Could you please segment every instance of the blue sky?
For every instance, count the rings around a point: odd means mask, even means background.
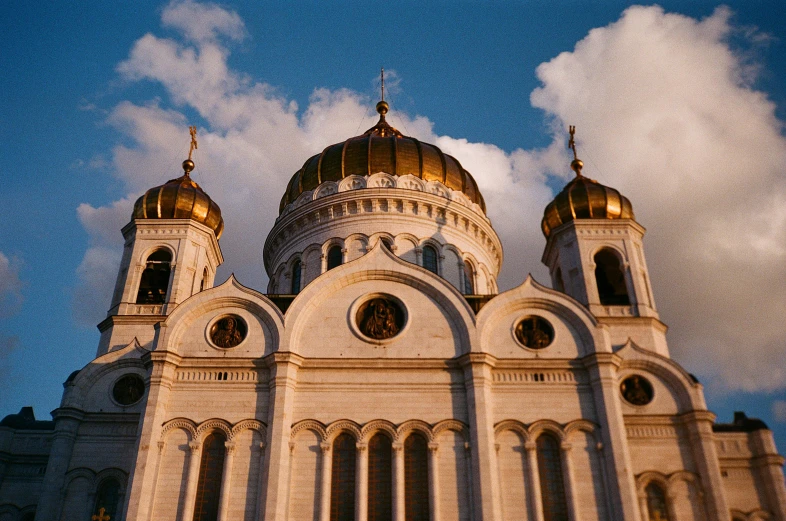
[[[786,289],[786,190],[783,166],[786,162],[786,44],[782,37],[786,5],[781,1],[661,2],[661,8],[619,2],[297,3],[230,2],[219,4],[94,1],[70,5],[46,2],[3,3],[0,13],[0,200],[5,218],[0,221],[0,417],[32,404],[41,418],[58,405],[65,377],[91,360],[99,339],[95,325],[105,314],[121,248],[120,227],[128,221],[132,200],[141,192],[176,175],[188,149],[187,124],[198,125],[201,137],[194,176],[221,205],[227,219],[221,279],[233,272],[248,286],[264,290],[267,279],[261,264],[261,247],[287,180],[307,157],[372,125],[380,65],[387,69],[392,123],[406,133],[434,143],[455,156],[477,177],[506,250],[501,286],[508,289],[532,273],[540,282],[548,280],[539,260],[545,242],[538,228],[542,208],[569,176],[564,127],[577,124],[579,149],[589,176],[619,189],[632,200],[639,221],[649,230],[644,244],[659,312],[668,326],[672,355],[705,384],[709,406],[726,422],[739,408],[763,419],[775,430],[781,451],[786,450],[786,374],[784,368]]]

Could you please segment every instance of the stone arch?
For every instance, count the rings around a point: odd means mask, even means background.
[[[332,443],[338,435],[344,432],[351,434],[357,442],[361,441],[362,435],[360,426],[352,420],[342,419],[331,423],[326,428],[326,434],[325,441]]]
[[[571,434],[578,432],[586,432],[592,435],[596,442],[600,442],[598,428],[594,423],[583,419],[574,420],[565,425],[564,430],[566,439],[570,438]]]
[[[628,359],[624,358],[617,371],[618,382],[620,382],[632,372],[642,372],[647,373],[658,378],[671,393],[677,404],[680,413],[698,408],[699,404],[694,403],[690,390],[694,384],[690,377],[682,368],[676,367],[676,363],[667,359],[660,360],[654,359]],[[653,357],[658,355],[650,353]]]
[[[365,424],[361,429],[361,436],[359,441],[365,442],[369,442],[374,435],[381,432],[388,436],[394,442],[398,440],[398,434],[394,424],[386,420],[373,420]]]
[[[266,439],[266,425],[260,421],[255,419],[245,419],[234,424],[231,428],[231,436],[227,439],[231,439],[235,437],[240,433],[246,430],[251,430],[256,431],[259,433],[263,440]]]
[[[549,433],[555,435],[561,444],[566,441],[566,436],[565,431],[561,425],[555,421],[547,419],[539,420],[531,424],[528,428],[529,434],[529,438],[534,441],[543,433]]]
[[[443,431],[453,431],[461,434],[465,442],[469,442],[468,426],[459,420],[449,419],[447,420],[443,420],[434,425],[432,429],[434,438],[438,437]]]
[[[601,305],[630,305],[634,303],[632,287],[629,274],[628,264],[623,253],[613,245],[606,244],[598,247],[593,250],[589,265],[592,270],[598,296]]]
[[[197,427],[196,432],[196,441],[202,443],[209,434],[214,431],[219,431],[223,432],[228,442],[232,440],[232,427],[226,420],[215,418],[202,421]]]
[[[526,442],[530,440],[530,433],[524,424],[517,420],[505,420],[498,423],[494,428],[495,439],[499,437],[499,435],[506,431],[512,431],[522,436],[523,440]]]
[[[327,438],[327,433],[323,424],[315,420],[306,419],[308,420],[302,420],[293,425],[290,431],[290,439],[293,440],[299,432],[306,430],[310,430],[316,433],[319,437],[320,441],[324,442]]]
[[[397,429],[398,434],[397,439],[403,441],[413,432],[418,432],[424,435],[424,436],[428,442],[434,442],[434,434],[429,424],[421,420],[408,420],[400,425]]]
[[[79,467],[71,470],[66,473],[65,476],[63,490],[67,489],[70,483],[76,479],[83,478],[88,480],[92,487],[94,487],[96,479],[96,472],[93,470],[86,467]]]
[[[168,432],[174,429],[181,429],[187,432],[191,441],[197,440],[197,427],[196,423],[189,419],[180,417],[182,418],[175,418],[168,421],[163,424],[161,432],[161,440],[165,441],[166,436]]]

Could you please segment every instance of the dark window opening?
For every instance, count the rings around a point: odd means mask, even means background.
[[[620,264],[619,258],[612,252],[604,248],[595,255],[594,260],[596,266],[595,271],[595,275],[600,301],[602,305],[629,305],[630,301],[627,290],[624,273]]]
[[[333,444],[332,459],[331,500],[330,521],[355,521],[355,482],[356,460],[356,443],[353,437],[347,433],[343,433],[336,438]]]
[[[291,294],[298,294],[300,290],[301,284],[301,263],[298,259],[292,264],[291,281]]]
[[[203,276],[200,282],[200,287],[199,292],[203,291],[207,288],[208,282],[208,272],[206,267],[203,272]]]
[[[467,260],[464,263],[464,293],[470,295],[475,293],[474,284],[474,276],[475,274],[471,264]]]
[[[214,432],[205,439],[203,444],[193,521],[217,521],[222,477],[224,464],[226,438],[223,433]]]
[[[431,246],[423,246],[422,253],[423,267],[429,271],[436,274],[438,273],[437,253],[435,249]]]
[[[97,490],[93,513],[98,516],[101,512],[101,509],[104,509],[103,514],[113,520],[117,515],[120,491],[120,484],[116,479],[110,478],[101,482]]]
[[[389,250],[389,251],[393,251],[393,246],[392,241],[388,238],[382,238],[381,241],[383,246]]]
[[[554,289],[564,293],[565,291],[564,281],[563,281],[561,269],[558,267],[555,272],[554,277]]]
[[[343,258],[341,247],[336,245],[329,248],[327,255],[327,270],[329,270],[339,266],[342,264]]]
[[[428,452],[427,440],[421,434],[413,433],[406,440],[404,445],[405,457],[405,517],[407,521],[429,521]]]
[[[368,498],[368,521],[392,521],[392,444],[390,438],[379,432],[369,441]]]
[[[165,250],[158,250],[151,254],[146,261],[146,266],[142,274],[136,302],[138,304],[162,304],[165,302],[170,278],[171,254]]]
[[[665,492],[663,488],[657,484],[653,482],[646,487],[647,507],[650,520],[669,521],[669,519]]]
[[[544,517],[544,521],[568,521],[568,513],[561,462],[561,457],[559,443],[555,437],[549,434],[543,434],[537,438],[537,457]]]

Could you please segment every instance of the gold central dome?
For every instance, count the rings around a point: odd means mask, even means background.
[[[203,191],[199,185],[190,178],[190,173],[194,167],[194,162],[188,159],[183,162],[184,175],[176,179],[169,180],[165,184],[150,189],[135,202],[132,219],[190,219],[205,225],[213,230],[218,240],[224,230],[224,223],[219,206]]]
[[[390,106],[384,101],[377,103],[377,111],[380,115],[379,122],[363,134],[330,146],[307,160],[291,179],[280,203],[280,213],[303,192],[313,190],[325,181],[339,181],[351,175],[367,176],[380,172],[401,176],[412,175],[426,181],[437,181],[454,190],[463,192],[472,202],[478,204],[485,214],[485,203],[475,181],[456,159],[444,153],[437,147],[405,136],[386,122],[385,116]]]

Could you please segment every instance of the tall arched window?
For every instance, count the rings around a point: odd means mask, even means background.
[[[356,441],[349,433],[342,433],[335,440],[333,444],[332,459],[331,500],[330,521],[354,521],[355,515],[355,482],[356,460]]]
[[[663,488],[658,484],[652,481],[645,489],[647,500],[647,507],[649,515],[649,519],[652,521],[669,521],[669,517],[665,492]]]
[[[207,436],[203,442],[201,459],[193,521],[216,521],[218,517],[219,501],[224,462],[226,437],[220,432],[214,432]]]
[[[200,284],[200,288],[199,290],[200,292],[206,289],[208,284],[208,272],[207,268],[204,268],[203,273],[203,275]]]
[[[341,265],[343,259],[342,250],[339,245],[334,245],[329,248],[327,255],[327,270],[332,269]]]
[[[544,516],[544,521],[568,521],[568,513],[561,462],[559,442],[552,434],[544,433],[537,438],[537,457]]]
[[[412,433],[406,439],[404,444],[405,458],[405,517],[407,521],[428,521],[429,517],[428,448],[426,439],[418,433]]]
[[[470,295],[475,293],[474,283],[475,273],[470,261],[464,260],[464,293]]]
[[[368,471],[368,521],[392,521],[392,442],[384,433],[378,433],[371,438],[368,447],[369,454]]]
[[[298,294],[301,288],[301,264],[300,260],[296,260],[292,265],[291,276],[291,294]]]
[[[102,481],[97,490],[93,513],[98,516],[102,508],[104,509],[104,514],[108,516],[110,520],[114,520],[118,510],[119,497],[120,493],[120,484],[115,478],[110,478]]]
[[[161,249],[154,252],[149,256],[146,262],[146,266],[142,274],[136,302],[138,304],[161,304],[165,302],[169,284],[171,260],[171,254],[166,250]]]
[[[595,271],[595,275],[600,301],[602,305],[629,305],[630,301],[626,286],[624,273],[620,264],[619,258],[611,251],[607,249],[602,249],[595,255],[594,260],[596,266]]]
[[[434,247],[426,245],[422,249],[422,253],[423,267],[428,270],[436,274],[438,273],[437,251]]]

